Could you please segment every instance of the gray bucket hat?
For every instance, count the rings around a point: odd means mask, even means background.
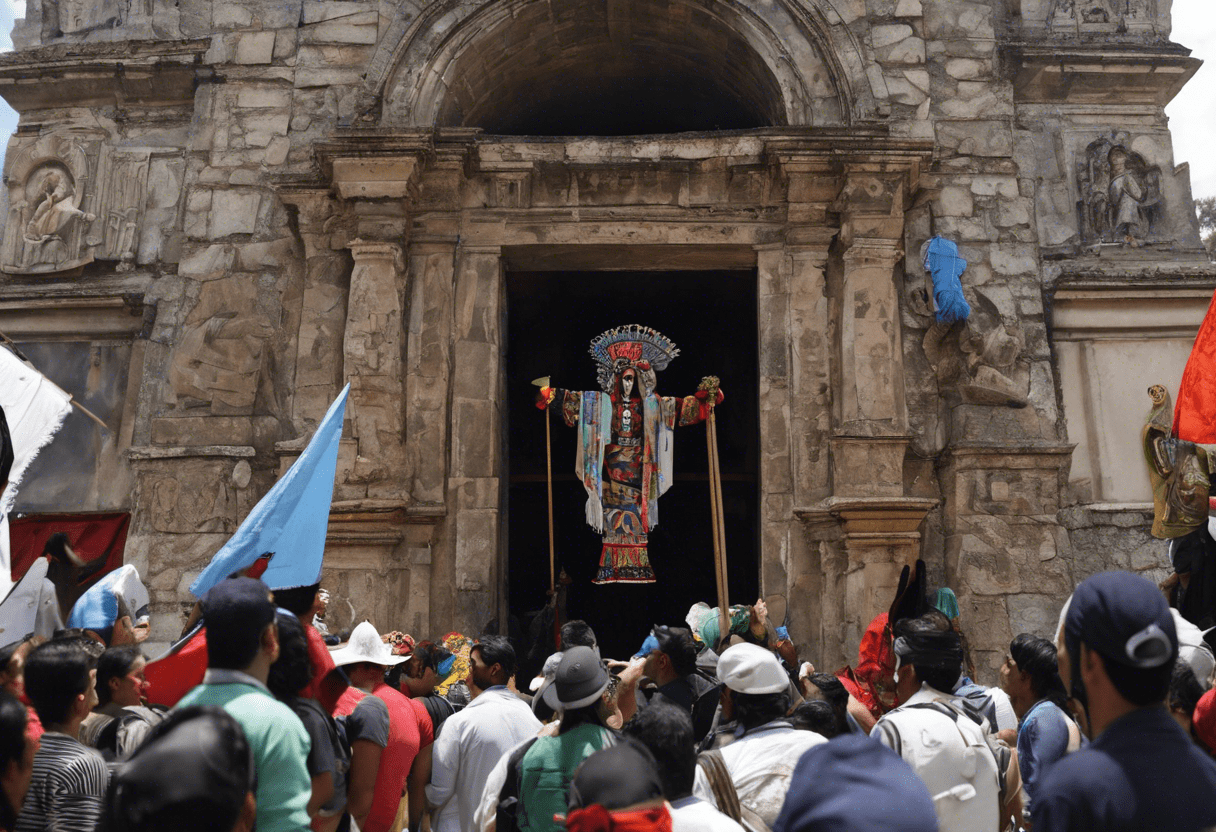
[[[564,651],[552,683],[547,685],[543,692],[544,702],[557,712],[585,707],[596,702],[606,689],[610,680],[597,651],[589,647],[577,646]]]

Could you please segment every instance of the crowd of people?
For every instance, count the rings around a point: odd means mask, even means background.
[[[881,616],[867,634],[858,668],[825,673],[800,658],[784,629],[769,626],[763,603],[729,611],[722,636],[717,612],[698,604],[683,622],[654,626],[628,661],[605,658],[587,622],[565,621],[555,651],[533,678],[520,678],[522,647],[499,635],[422,641],[362,623],[331,645],[316,625],[324,606],[319,585],[275,592],[255,577],[231,577],[205,593],[188,635],[205,643],[205,671],[167,708],[151,689],[166,667],[143,656],[131,626],[57,631],[51,639],[27,638],[0,651],[0,830],[51,832],[182,830],[520,832],[752,832],[1054,830],[1206,830],[1216,828],[1216,659],[1154,585],[1130,573],[1108,572],[1081,582],[1061,612],[1054,640],[1023,633],[1012,639],[995,688],[974,682],[950,592]]]

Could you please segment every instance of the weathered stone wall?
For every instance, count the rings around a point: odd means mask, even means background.
[[[1061,385],[1081,348],[1054,348],[1052,326],[1069,327],[1071,345],[1115,331],[1053,320],[1052,298],[1085,275],[1124,294],[1167,259],[1178,279],[1155,286],[1162,309],[1212,282],[1200,260],[1186,169],[1174,167],[1163,107],[1197,66],[1169,37],[1168,2],[1058,4],[1028,0],[798,0],[729,4],[706,0],[639,0],[605,10],[582,2],[422,2],[155,0],[128,10],[118,4],[31,0],[13,32],[17,51],[0,58],[0,91],[22,114],[6,163],[9,209],[0,261],[0,330],[70,342],[105,336],[131,346],[130,384],[116,447],[125,467],[97,503],[133,511],[128,557],[149,577],[160,642],[176,634],[193,576],[297,453],[344,382],[353,384],[331,523],[326,579],[342,615],[432,635],[455,626],[475,631],[505,612],[502,277],[511,257],[610,269],[621,262],[694,268],[725,261],[757,270],[760,350],[761,586],[770,599],[788,599],[795,635],[824,667],[851,661],[865,624],[888,603],[902,565],[923,556],[933,582],[955,588],[981,677],[990,680],[1012,634],[1049,631],[1059,604],[1077,580],[1105,565],[1154,570],[1162,550],[1145,539],[1143,508],[1112,511],[1083,483],[1098,462],[1070,472],[1071,451],[1085,407]],[[732,90],[769,128],[641,138],[509,139],[477,132],[514,115],[511,103],[633,62]],[[965,327],[936,325],[919,249],[935,233],[959,243],[972,315]],[[56,183],[77,211],[51,214],[63,245],[25,240],[37,207]],[[141,322],[90,327],[87,301],[125,304]],[[1186,340],[1187,315],[1149,326]],[[64,310],[53,326],[34,312],[49,301]]]

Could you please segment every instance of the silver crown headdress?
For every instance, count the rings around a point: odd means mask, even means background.
[[[646,363],[654,371],[665,371],[671,360],[679,355],[679,351],[672,341],[653,328],[632,324],[606,331],[592,340],[589,351],[597,366],[597,379],[602,390],[609,393],[613,391],[614,376],[627,367],[636,367],[641,363]]]

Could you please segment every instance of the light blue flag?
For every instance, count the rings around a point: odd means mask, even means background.
[[[303,453],[253,509],[237,531],[215,555],[189,589],[200,599],[216,584],[231,574],[250,566],[264,553],[275,553],[262,579],[271,589],[284,589],[311,585],[320,579],[346,401],[350,388],[348,384],[330,407]]]

